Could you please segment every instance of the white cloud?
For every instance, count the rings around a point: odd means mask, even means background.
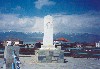
[[[53,5],[56,3],[54,1],[46,0],[37,0],[35,3],[35,7],[38,9],[40,9],[44,6],[48,6]]]
[[[16,6],[15,10],[21,10],[23,8],[20,6]]]
[[[77,15],[79,14],[67,15],[63,14],[57,15],[59,14],[55,15],[52,15],[54,19],[54,33],[57,32],[63,32],[72,33],[70,32],[77,33],[82,33],[86,32],[91,33],[95,33],[100,34],[99,30],[100,28],[100,17],[98,13],[90,13],[92,14],[85,13],[87,14],[83,14]],[[0,14],[0,31],[7,31],[11,30],[13,31],[28,32],[43,32],[43,17],[35,17],[37,16],[31,17],[24,17],[20,18],[19,15],[7,14]]]
[[[32,26],[33,33],[34,31],[37,32],[43,32],[43,25],[44,27],[43,22],[43,18],[37,17],[35,17],[35,21],[36,19],[35,23],[36,22],[34,26],[33,28]]]
[[[25,10],[20,6],[19,5],[13,8],[10,9],[14,12],[17,12],[23,10]]]
[[[36,32],[41,31],[42,33],[43,29],[41,26],[43,23],[42,19],[43,21],[43,19],[38,17],[34,17],[28,18],[30,17],[25,17],[19,18],[19,15],[7,14],[1,14],[0,17],[0,24],[1,28],[0,26],[0,31],[10,31],[8,30],[12,31],[10,30],[14,31],[27,32]]]
[[[85,13],[87,14],[83,14],[77,15],[79,14],[75,15],[77,14],[67,15],[60,15],[62,14],[58,15],[54,15],[54,26],[55,32],[63,32],[72,33],[73,31],[73,33],[77,32],[75,33],[79,32],[82,33],[86,32],[91,33],[100,33],[99,31],[100,25],[100,17],[99,15],[98,17],[99,13],[90,13],[92,14]]]

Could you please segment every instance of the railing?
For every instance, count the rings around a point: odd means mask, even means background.
[[[12,69],[20,69],[20,65],[19,67],[20,62],[19,58],[16,54],[14,50],[13,53],[12,57],[13,55],[13,60],[14,60],[12,64]]]

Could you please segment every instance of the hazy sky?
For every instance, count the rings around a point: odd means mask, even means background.
[[[100,0],[0,0],[0,31],[12,31],[29,32],[43,32],[43,17],[47,15],[52,15],[54,18],[54,32],[61,32],[72,33],[70,32],[77,33],[89,33],[100,34],[100,4]]]

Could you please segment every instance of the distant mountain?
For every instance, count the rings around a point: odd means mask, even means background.
[[[35,33],[37,32],[33,33],[26,33],[20,32],[16,32],[10,31],[12,32],[0,32],[0,40],[3,41],[9,39],[17,39],[30,42],[31,41],[33,41],[42,40],[43,34],[41,33]]]
[[[32,41],[38,41],[43,39],[43,33],[39,33],[33,32],[35,33],[30,33],[16,32],[13,31],[9,32],[0,32],[0,40],[2,41],[8,39],[19,39],[25,41],[29,41],[27,42]],[[63,33],[56,33],[58,34],[54,34],[54,39],[60,38],[63,37],[67,39],[72,42],[96,42],[100,41],[100,35],[91,34],[85,33],[73,33],[69,34]]]
[[[96,42],[100,41],[100,35],[91,34],[85,33],[74,33],[68,34],[62,33],[58,33],[54,35],[54,38],[58,38],[63,37],[67,39],[72,42]]]

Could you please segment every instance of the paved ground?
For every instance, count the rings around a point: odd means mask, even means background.
[[[26,56],[28,57],[20,57],[21,64],[20,65],[21,69],[100,69],[100,60],[96,60],[93,58],[89,59],[85,58],[78,58],[66,57],[66,58],[68,62],[66,63],[37,63],[36,61],[32,61],[35,59],[35,56],[29,57],[31,56]],[[3,69],[1,68],[3,65],[3,59],[0,58],[0,69]]]
[[[65,58],[68,60],[67,67],[67,69],[100,69],[100,60],[96,60],[93,58],[88,59],[86,58],[67,58],[69,57]]]
[[[2,69],[3,65],[3,60],[4,59],[0,58],[0,69]]]
[[[34,56],[30,57],[26,56],[28,57],[20,57],[21,65],[21,69],[66,69],[67,65],[66,63],[37,63],[36,59],[35,61],[36,57]]]
[[[66,69],[67,67],[67,65],[66,64],[58,63],[35,63],[31,64],[25,64],[21,65],[22,68],[20,69]]]
[[[100,60],[96,60],[93,58],[89,59],[85,58],[75,58],[69,57],[65,57],[68,62],[66,63],[38,63],[35,61],[33,61],[35,57],[36,56],[34,56],[30,57],[21,58],[22,60],[21,59],[22,64],[21,65],[22,69],[100,69]]]

